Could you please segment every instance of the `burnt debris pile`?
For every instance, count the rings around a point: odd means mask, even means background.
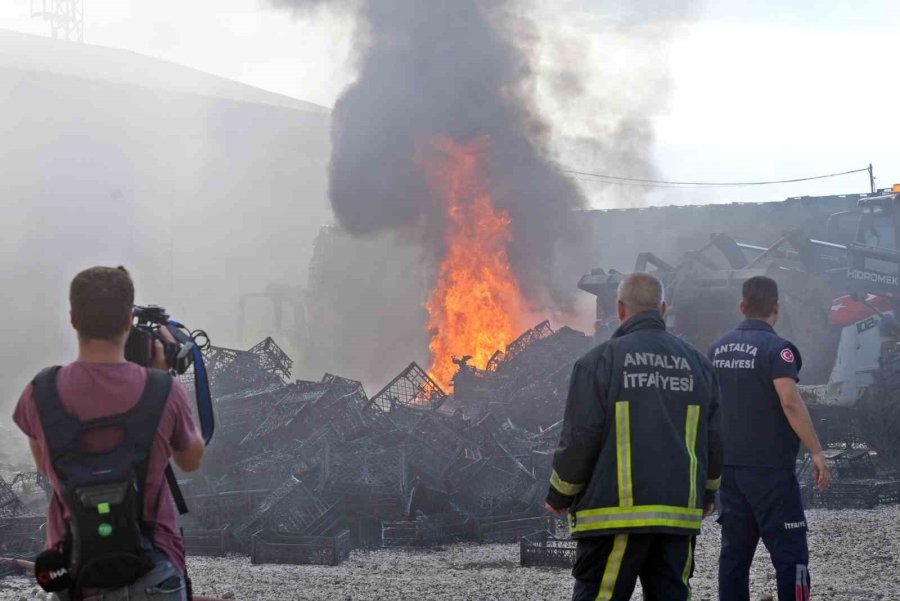
[[[589,347],[589,337],[566,328],[554,332],[545,322],[529,331],[493,358],[485,370],[475,369],[460,358],[454,396],[446,393],[414,362],[371,398],[359,382],[328,373],[319,381],[289,381],[291,362],[270,338],[249,350],[209,349],[210,378],[216,400],[217,434],[200,475],[181,481],[191,510],[184,520],[188,552],[216,555],[231,552],[249,553],[255,562],[339,564],[352,548],[424,546],[464,541],[509,542],[555,530],[557,525],[542,510],[572,362]]]
[[[187,552],[196,555],[249,554],[254,562],[336,564],[346,558],[352,548],[427,546],[463,541],[515,542],[525,537],[547,538],[558,526],[543,510],[553,450],[557,441],[572,363],[588,349],[589,337],[567,328],[555,331],[543,322],[497,353],[485,369],[476,369],[460,358],[453,396],[444,391],[414,362],[371,398],[359,382],[328,373],[319,381],[290,380],[292,362],[270,337],[247,351],[210,347],[206,359],[216,412],[216,434],[199,473],[181,475],[180,483],[190,510],[183,520]],[[31,552],[43,537],[41,517],[46,507],[45,484],[34,476],[20,475],[19,489],[32,491],[26,495],[4,480],[0,482],[0,541],[18,540],[17,548],[0,549],[4,555]]]
[[[496,351],[484,370],[469,366],[465,357],[457,361],[459,369],[454,379],[454,401],[469,415],[493,415],[508,418],[517,425],[533,431],[539,431],[562,419],[569,378],[575,361],[589,349],[592,340],[582,333],[565,326],[555,332],[547,320],[522,334],[503,351]]]

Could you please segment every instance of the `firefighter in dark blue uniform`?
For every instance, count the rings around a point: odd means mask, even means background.
[[[831,476],[807,408],[796,386],[801,365],[800,353],[794,345],[777,335],[773,328],[779,313],[777,284],[770,277],[752,277],[743,284],[740,309],[746,320],[711,346],[709,353],[720,383],[724,464],[720,500],[722,539],[719,572],[719,600],[724,601],[749,601],[749,571],[759,540],[763,540],[776,570],[778,601],[808,601],[810,588],[808,566],[807,527],[795,468],[800,441],[812,455],[813,475],[817,486],[823,491],[829,485]]]
[[[718,387],[712,365],[702,353],[666,331],[661,283],[650,274],[640,273],[625,277],[618,290],[618,315],[621,325],[611,340],[599,345],[578,361],[573,370],[559,445],[555,454],[547,503],[548,509],[569,517],[570,532],[578,541],[576,556],[574,601],[627,601],[640,577],[646,601],[687,601],[690,597],[690,578],[693,572],[693,539],[699,532],[702,518],[710,513],[721,470],[721,446],[718,430]]]

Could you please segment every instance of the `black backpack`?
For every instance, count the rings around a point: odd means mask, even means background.
[[[143,521],[144,494],[149,456],[173,379],[165,372],[149,369],[146,384],[138,403],[127,412],[81,423],[61,405],[56,385],[57,367],[44,369],[33,381],[34,397],[49,449],[51,463],[61,485],[57,500],[72,514],[63,550],[76,591],[82,588],[119,588],[130,584],[153,568],[153,526]],[[119,431],[120,441],[100,452],[91,452],[82,446],[82,437],[88,432],[108,429]]]

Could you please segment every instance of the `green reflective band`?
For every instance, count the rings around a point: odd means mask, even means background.
[[[627,528],[656,527],[667,527],[696,530],[700,529],[702,518],[702,509],[694,508],[654,505],[649,506],[615,507],[584,510],[576,512],[574,519],[575,524],[571,531],[578,532]]]
[[[681,516],[702,516],[703,509],[676,506],[658,505],[641,505],[643,506],[623,507],[604,507],[592,509],[587,509],[577,512],[578,519],[580,520],[584,517],[612,515],[628,515],[638,513],[654,512],[675,514]]]
[[[610,601],[613,597],[613,595],[621,567],[628,540],[628,534],[621,534],[614,537],[613,548],[609,554],[596,601]]]
[[[711,480],[706,480],[706,490],[711,491],[716,491],[720,488],[721,484],[721,477]]]
[[[584,488],[585,484],[575,484],[567,482],[561,479],[555,470],[553,470],[551,475],[550,482],[551,486],[560,493],[567,496],[574,496],[581,492]]]
[[[689,457],[690,467],[689,478],[690,476],[690,489],[688,503],[688,507],[695,507],[697,500],[697,480],[698,462],[696,451],[697,434],[700,414],[700,405],[689,405],[687,409],[687,414],[685,432],[685,437],[686,445]]]
[[[633,505],[631,462],[630,419],[630,407],[628,401],[618,401],[615,405],[617,470],[619,501],[619,507],[629,507]]]
[[[112,525],[108,523],[101,523],[98,528],[98,534],[102,537],[107,537],[112,535],[113,529]]]
[[[687,559],[682,574],[682,581],[688,591],[688,601],[692,599],[692,594],[690,582],[691,571],[693,566],[693,543],[689,538],[686,542],[688,548]]]
[[[102,515],[109,514],[110,512],[110,508],[109,503],[103,502],[104,503],[99,503],[97,506],[98,513]]]

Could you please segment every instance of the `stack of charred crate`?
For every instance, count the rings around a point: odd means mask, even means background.
[[[460,367],[454,378],[454,401],[469,415],[491,414],[509,419],[518,426],[533,431],[540,431],[561,419],[570,375],[575,361],[590,349],[591,338],[566,326],[554,331],[546,320],[524,333],[507,347],[505,351],[496,351],[484,370],[471,366],[464,360],[458,361]]]
[[[43,547],[45,540],[46,507],[49,496],[49,485],[46,478],[36,472],[18,472],[8,481],[0,475],[0,557],[31,558]]]
[[[337,564],[347,557],[352,548],[436,545],[460,541],[514,542],[524,537],[544,538],[557,527],[541,510],[549,475],[552,450],[556,443],[569,371],[575,358],[587,348],[588,337],[567,328],[554,332],[545,322],[525,333],[503,352],[498,352],[485,370],[474,369],[461,360],[453,397],[447,395],[415,362],[370,399],[359,382],[327,373],[320,381],[290,381],[292,361],[270,337],[246,351],[215,347],[206,350],[206,363],[215,404],[216,433],[200,472],[180,480],[190,511],[184,518],[186,546],[193,555],[249,554],[254,562]],[[47,483],[35,474],[20,474],[12,484],[0,479],[0,549],[5,555],[34,553],[42,544]],[[45,495],[40,503],[22,503],[37,494]]]
[[[489,370],[473,371],[461,362],[461,377],[455,382],[461,399],[449,398],[415,362],[370,399],[359,382],[326,373],[321,381],[288,381],[292,362],[270,338],[247,351],[211,348],[206,359],[216,406],[217,433],[200,476],[182,482],[191,511],[186,518],[186,542],[190,553],[212,555],[236,552],[249,553],[255,562],[337,564],[358,547],[430,545],[461,541],[513,541],[553,529],[554,525],[541,511],[564,398],[565,384],[574,357],[587,347],[587,337],[566,329],[556,333],[543,323],[493,359]],[[521,402],[532,407],[516,407],[514,386],[522,392]]]

